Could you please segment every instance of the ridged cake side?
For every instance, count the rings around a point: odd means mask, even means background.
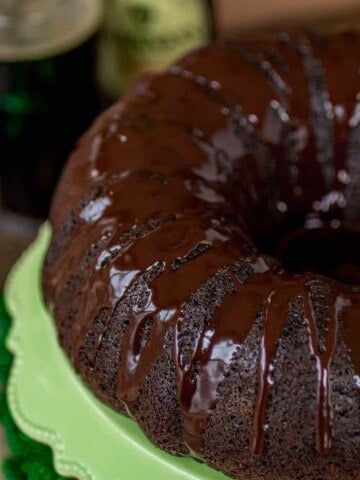
[[[290,480],[360,479],[360,289],[317,274],[289,274],[279,263],[256,249],[277,234],[315,227],[327,230],[345,226],[352,231],[359,227],[359,188],[360,162],[355,159],[360,137],[358,96],[360,56],[360,35],[348,31],[323,39],[308,33],[279,33],[261,41],[224,41],[191,53],[162,75],[143,77],[120,102],[102,115],[80,141],[67,165],[54,198],[51,216],[53,238],[44,267],[44,294],[53,309],[61,343],[79,373],[101,399],[114,408],[134,417],[155,445],[177,454],[191,455],[236,478]],[[336,273],[355,284],[359,274],[347,266]]]

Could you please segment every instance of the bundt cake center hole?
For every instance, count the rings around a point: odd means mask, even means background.
[[[274,254],[282,263],[285,268],[294,273],[315,273],[331,277],[340,282],[351,285],[360,285],[360,234],[341,228],[318,228],[316,229],[304,229],[296,230],[289,234],[282,237],[277,244]]]

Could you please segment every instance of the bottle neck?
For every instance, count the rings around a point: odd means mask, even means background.
[[[15,61],[40,59],[60,54],[74,48],[82,43],[98,29],[102,13],[100,0],[0,0],[0,61]]]

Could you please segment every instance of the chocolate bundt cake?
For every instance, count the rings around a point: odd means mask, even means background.
[[[53,201],[51,216],[53,236],[44,267],[44,296],[56,319],[60,342],[79,374],[102,401],[135,419],[153,443],[172,453],[192,456],[239,480],[351,480],[360,478],[360,33],[342,30],[325,38],[305,32],[271,34],[262,39],[226,40],[190,53],[163,74],[142,77],[118,104],[106,111],[80,140],[65,169]]]

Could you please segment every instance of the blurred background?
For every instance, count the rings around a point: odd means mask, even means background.
[[[186,51],[227,33],[252,31],[281,25],[303,24],[321,26],[342,23],[357,23],[360,16],[360,0],[202,0],[0,0],[0,292],[7,273],[16,258],[34,236],[40,223],[47,217],[51,196],[63,165],[77,138],[86,128],[97,114],[120,96],[129,83],[142,72],[163,69]],[[0,458],[7,449],[0,438]]]
[[[163,69],[188,50],[231,32],[240,32],[296,23],[321,25],[356,22],[360,11],[360,0],[238,0],[0,0],[0,292],[6,274],[18,255],[32,239],[40,223],[47,217],[51,195],[64,163],[76,140],[97,114],[118,98],[130,82],[143,71]]]

